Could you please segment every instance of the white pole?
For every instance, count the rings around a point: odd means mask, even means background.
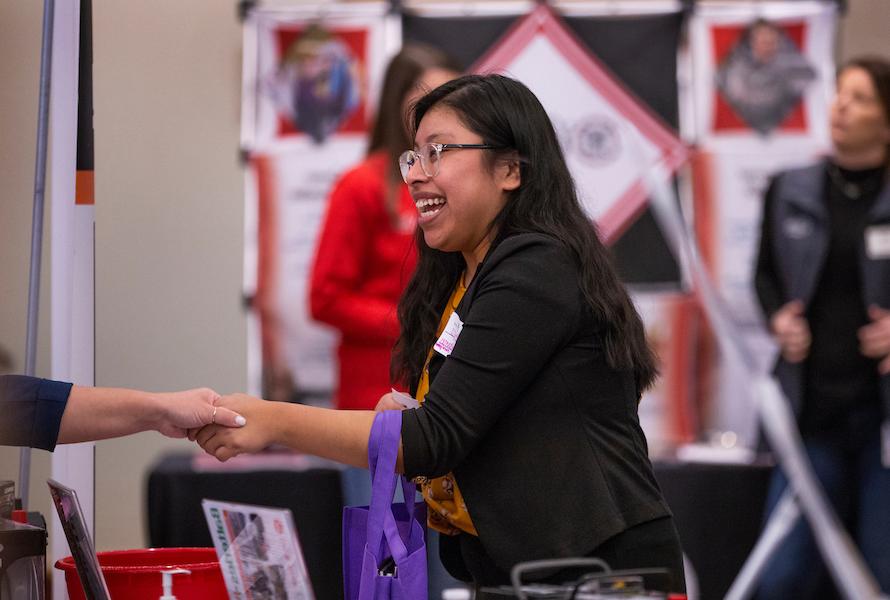
[[[75,196],[80,0],[58,0],[55,11],[54,34],[54,52],[52,66],[53,93],[51,100],[51,147],[52,155],[51,186],[52,220],[51,276],[52,378],[84,385],[94,385],[94,207],[90,205],[75,205]],[[94,443],[57,446],[52,458],[52,477],[77,490],[89,530],[95,532],[94,502]],[[71,553],[58,519],[54,517],[51,538],[51,563]],[[68,598],[63,578],[57,576],[53,583],[53,598]]]

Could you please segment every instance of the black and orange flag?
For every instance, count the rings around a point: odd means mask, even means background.
[[[95,200],[94,187],[94,152],[92,62],[92,23],[91,0],[81,0],[80,15],[78,94],[75,204],[80,205],[93,205]]]

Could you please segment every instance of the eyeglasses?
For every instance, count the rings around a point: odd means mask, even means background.
[[[403,179],[407,184],[409,170],[419,159],[421,167],[426,176],[432,178],[438,175],[440,166],[440,156],[443,151],[457,149],[496,149],[496,146],[485,144],[454,144],[428,143],[415,150],[408,150],[402,153],[399,158],[399,163],[400,171]]]

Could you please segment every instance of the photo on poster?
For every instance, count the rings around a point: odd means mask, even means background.
[[[807,131],[807,120],[803,105],[806,90],[817,79],[817,72],[803,49],[804,32],[807,25],[804,21],[780,22],[758,17],[752,24],[716,26],[712,28],[714,59],[717,65],[714,98],[715,108],[713,128],[715,132],[750,129],[765,137],[777,130],[784,132]]]
[[[245,19],[242,85],[242,149],[252,154],[278,152],[300,147],[299,142],[308,141],[311,146],[323,146],[334,137],[341,135],[362,134],[366,131],[373,111],[374,78],[382,60],[381,49],[383,38],[381,11],[333,9],[327,11],[313,10],[310,4],[288,11],[253,8]]]
[[[283,25],[274,32],[279,58],[276,68],[260,91],[270,97],[277,113],[276,137],[305,134],[319,145],[336,132],[363,132],[366,127],[363,107],[366,100],[364,91],[366,39],[367,31],[360,29],[329,27],[320,22],[303,27]]]
[[[251,312],[249,335],[250,391],[267,399],[323,405],[329,405],[335,384],[335,332],[311,318],[308,303],[308,279],[318,235],[332,187],[342,173],[361,160],[367,149],[367,134],[387,53],[387,4],[345,6],[303,4],[285,9],[255,6],[248,11],[244,22],[241,139],[245,168],[245,222],[244,295]]]
[[[290,510],[223,502],[204,499],[202,504],[229,595],[232,600],[311,600],[315,598],[296,530]]]

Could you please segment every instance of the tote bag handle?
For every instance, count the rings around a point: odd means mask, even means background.
[[[397,566],[408,554],[405,541],[399,531],[392,510],[392,505],[397,479],[401,484],[409,519],[408,524],[413,521],[415,509],[415,485],[403,477],[396,474],[395,468],[401,440],[401,410],[390,410],[377,413],[371,431],[368,445],[369,465],[372,482],[372,491],[367,528],[367,543],[378,558],[391,554]],[[384,546],[384,536],[389,552]],[[410,530],[405,532],[406,537],[410,534]]]

